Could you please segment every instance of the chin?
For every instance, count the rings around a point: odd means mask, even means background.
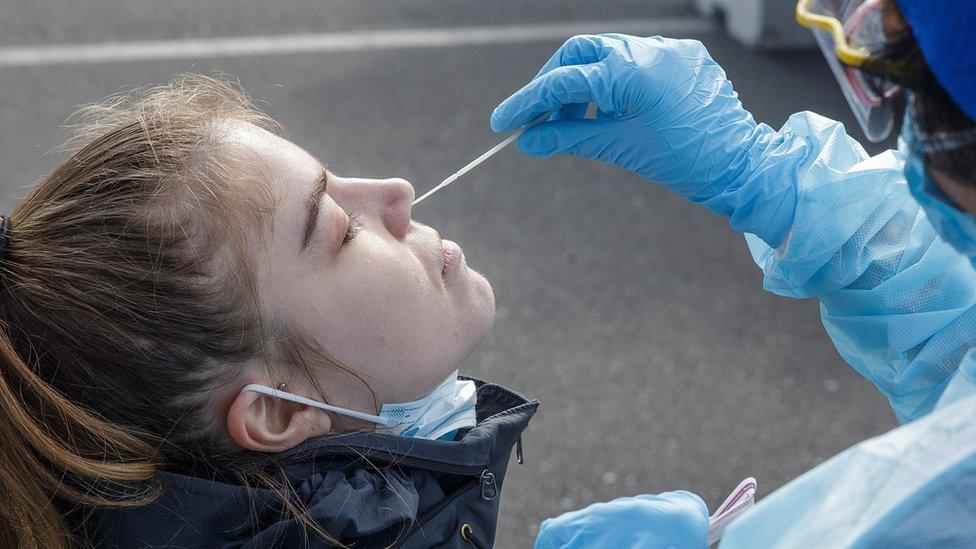
[[[494,322],[495,312],[495,302],[493,290],[488,282],[481,274],[469,269],[469,279],[466,290],[465,303],[460,311],[459,325],[464,327],[461,338],[464,343],[462,348],[463,355],[462,360],[483,342]]]
[[[494,322],[495,310],[495,299],[493,290],[487,279],[483,275],[472,270],[471,272],[475,302],[474,307],[479,308],[485,326],[484,333],[487,334]]]

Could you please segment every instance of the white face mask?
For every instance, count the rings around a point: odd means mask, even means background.
[[[472,380],[458,380],[458,371],[454,370],[441,384],[425,397],[412,402],[392,404],[384,404],[377,415],[370,414],[327,404],[311,399],[259,384],[248,384],[241,391],[255,392],[324,410],[380,425],[379,432],[414,438],[437,439],[451,435],[460,429],[474,427],[476,423],[476,387]]]

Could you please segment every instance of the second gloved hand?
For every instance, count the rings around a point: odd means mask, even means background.
[[[609,502],[593,504],[583,509],[566,513],[543,522],[534,549],[570,549],[577,548],[598,549],[605,548],[610,549],[655,547],[666,547],[674,549],[707,549],[708,511],[703,501],[696,495],[683,490],[659,494],[619,498]]]
[[[567,154],[600,160],[630,170],[716,212],[730,217],[733,229],[756,234],[775,248],[790,227],[796,202],[794,182],[807,153],[805,143],[756,122],[742,106],[724,72],[699,41],[611,34],[573,37],[560,48],[529,83],[498,106],[491,115],[491,128],[496,131],[512,131],[553,110],[552,120],[528,129],[517,142],[522,153],[538,156]],[[583,119],[588,101],[599,107],[597,119]]]

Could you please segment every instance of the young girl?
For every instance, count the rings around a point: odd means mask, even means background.
[[[457,377],[457,365],[482,341],[493,320],[493,293],[484,278],[469,268],[459,247],[411,219],[412,185],[400,179],[372,180],[336,176],[312,155],[276,134],[276,124],[258,112],[237,88],[212,78],[188,76],[84,110],[76,131],[84,146],[39,183],[0,226],[0,502],[0,546],[99,547],[491,546],[500,491],[510,453],[538,404],[496,385]]]

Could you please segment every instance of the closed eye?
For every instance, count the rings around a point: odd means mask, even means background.
[[[363,226],[363,221],[361,215],[355,212],[347,212],[348,221],[346,230],[342,242],[343,245],[353,240],[360,232]]]

